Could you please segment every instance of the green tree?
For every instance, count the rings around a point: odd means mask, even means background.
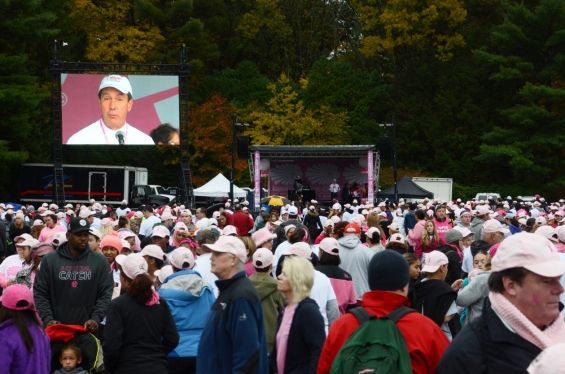
[[[562,130],[565,123],[565,83],[563,79],[565,72],[565,8],[562,0],[542,0],[519,3],[503,2],[505,22],[493,30],[491,37],[493,47],[474,51],[479,62],[490,68],[490,78],[508,91],[521,87],[514,97],[515,106],[501,111],[502,121],[490,131],[484,134],[484,143],[480,148],[480,154],[476,160],[489,166],[492,177],[502,183],[501,176],[509,178],[521,183],[538,184],[547,184],[553,187],[565,187],[565,178],[563,174],[565,149],[565,135]],[[508,170],[497,175],[494,171],[501,163],[509,165]]]
[[[51,40],[58,32],[51,26],[55,20],[55,14],[43,10],[41,1],[31,0],[0,2],[0,25],[0,95],[0,129],[2,136],[0,147],[0,172],[3,176],[3,182],[0,188],[0,199],[17,196],[17,177],[20,163],[25,161],[30,157],[44,157],[50,153],[52,134],[47,120],[49,111],[48,99],[50,91],[36,78],[44,67],[38,68],[38,64],[42,59],[42,45],[46,44],[51,45]]]

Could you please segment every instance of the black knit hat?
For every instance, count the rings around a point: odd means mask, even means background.
[[[404,287],[409,283],[410,273],[408,262],[404,257],[394,250],[384,250],[374,255],[371,260],[368,267],[368,278],[369,288],[373,290],[392,291],[400,289]]]
[[[492,246],[492,244],[482,240],[477,240],[472,243],[470,247],[471,252],[473,257],[480,251],[484,251],[488,252],[489,250]]]

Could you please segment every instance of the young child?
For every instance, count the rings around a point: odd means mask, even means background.
[[[61,350],[59,360],[63,368],[57,370],[52,374],[88,374],[88,371],[79,366],[82,361],[82,352],[80,348],[75,344],[69,341]]]

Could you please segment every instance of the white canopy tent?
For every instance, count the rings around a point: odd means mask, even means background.
[[[230,181],[225,177],[221,174],[218,175],[201,187],[194,190],[194,196],[217,197],[229,196],[230,190]],[[233,189],[234,197],[240,198],[240,197],[244,198],[248,197],[246,191],[238,187],[234,183]]]

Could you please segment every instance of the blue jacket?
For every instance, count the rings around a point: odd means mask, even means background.
[[[180,337],[180,341],[178,345],[167,357],[196,357],[198,346],[207,316],[215,300],[215,298],[212,287],[204,281],[199,273],[193,270],[182,270],[171,275],[167,278],[158,291],[159,295],[166,300],[175,322]]]
[[[415,212],[413,211],[409,211],[406,215],[404,219],[404,227],[406,231],[407,234],[409,229],[414,229],[416,223]]]
[[[219,295],[208,315],[198,348],[197,373],[201,374],[218,373],[256,373],[260,374],[268,373],[268,363],[266,337],[260,297],[250,280],[246,276],[246,272],[242,271],[230,279],[215,281],[219,291]]]

